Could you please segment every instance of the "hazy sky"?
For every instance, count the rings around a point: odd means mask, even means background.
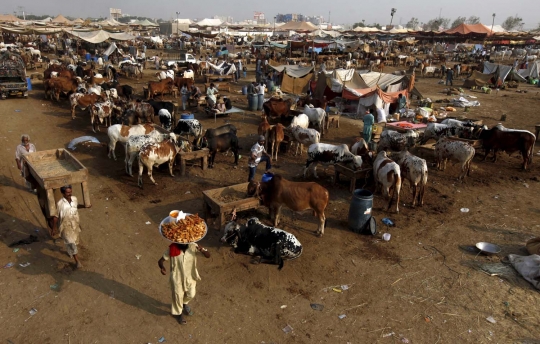
[[[10,1],[4,0],[5,3],[0,10],[9,13],[19,11],[18,6],[22,6],[27,13],[40,15],[47,14],[54,16],[60,13],[64,15],[83,18],[88,17],[108,16],[110,7],[119,8],[126,14],[167,19],[176,18],[175,11],[181,11],[180,18],[200,18],[218,16],[231,16],[237,21],[253,18],[254,11],[264,12],[270,23],[277,13],[300,13],[306,15],[320,15],[326,18],[331,10],[331,23],[354,23],[365,19],[366,24],[376,22],[383,25],[390,23],[390,11],[392,7],[398,8],[394,20],[394,24],[407,23],[413,16],[424,22],[439,16],[440,10],[442,16],[454,19],[459,16],[475,15],[481,18],[483,24],[492,24],[492,14],[496,13],[495,24],[500,24],[509,16],[516,14],[522,18],[526,28],[536,28],[540,20],[538,15],[540,8],[540,0],[494,0],[482,2],[475,0],[455,0],[444,2],[433,0],[364,0],[360,1],[344,0],[301,0],[287,1],[205,0],[178,1],[162,0],[91,0],[87,1],[71,0],[26,0]]]

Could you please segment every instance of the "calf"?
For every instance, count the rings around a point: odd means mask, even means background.
[[[213,129],[211,128],[206,130],[204,137],[209,138],[221,135],[222,134],[228,133],[237,134],[237,128],[232,124],[226,124],[224,125]]]
[[[108,101],[93,104],[90,109],[92,129],[95,134],[95,125],[96,123],[99,131],[99,124],[105,122],[105,126],[107,126],[107,120],[109,123],[108,127],[112,125],[112,114],[114,109],[114,105],[111,101],[107,100]]]
[[[427,184],[428,172],[427,164],[425,160],[411,154],[407,151],[402,151],[391,156],[399,166],[401,171],[401,177],[409,181],[409,183],[413,188],[413,200],[412,205],[414,208],[418,200],[418,205],[423,206],[423,203],[425,188]]]
[[[316,183],[312,182],[292,182],[287,180],[280,175],[275,174],[269,182],[261,182],[251,181],[248,186],[248,195],[254,195],[258,197],[263,205],[269,208],[270,216],[274,218],[274,226],[278,226],[280,217],[281,207],[284,205],[295,212],[304,211],[309,209],[313,210],[314,215],[319,219],[319,223],[317,231],[317,235],[322,236],[326,225],[326,218],[324,213],[329,201],[329,195],[328,190]]]
[[[446,161],[449,159],[461,164],[461,172],[458,178],[461,179],[470,174],[470,165],[475,153],[475,149],[468,142],[450,140],[444,137],[435,144],[435,153],[437,165],[437,169],[445,171],[446,167]]]
[[[304,110],[304,112],[308,117],[311,124],[321,133],[321,138],[324,134],[324,125],[326,117],[326,111],[320,108],[312,108],[305,104],[303,112]]]
[[[74,93],[69,96],[71,108],[72,119],[75,119],[75,110],[77,106],[84,111],[88,107],[91,113],[91,106],[95,104],[101,97],[101,96],[93,93],[89,94],[78,93]]]
[[[274,154],[275,156],[275,161],[277,161],[277,157],[280,145],[284,138],[284,127],[282,124],[278,123],[270,129],[269,136],[268,138],[271,149],[270,159]]]
[[[510,154],[517,151],[521,153],[523,159],[522,168],[526,170],[529,164],[531,164],[534,153],[534,145],[535,147],[536,136],[530,132],[525,130],[521,130],[507,129],[500,124],[490,129],[485,129],[480,132],[479,137],[482,141],[482,143],[485,153],[484,159],[485,161],[490,151],[493,150],[493,161],[496,162],[497,158],[497,153],[499,150],[504,151]]]
[[[286,117],[290,110],[293,104],[294,103],[292,99],[288,99],[284,100],[282,99],[270,98],[269,100],[263,103],[263,111],[267,117]]]
[[[111,155],[116,161],[115,148],[117,142],[126,143],[129,137],[137,135],[146,135],[155,130],[151,124],[137,125],[129,126],[120,124],[116,124],[109,127],[108,130],[109,143],[108,146],[108,157],[111,158]]]
[[[190,135],[196,136],[194,138],[199,138],[202,134],[203,128],[202,124],[196,119],[179,119],[173,131],[175,134],[180,135],[186,134],[189,140]]]
[[[315,178],[317,178],[316,169],[318,163],[325,165],[340,163],[350,165],[355,170],[361,168],[362,164],[362,158],[351,153],[346,145],[344,144],[338,146],[324,143],[317,143],[309,146],[308,151],[308,159],[304,168],[303,174],[305,179],[306,173],[309,167],[312,166],[313,174]]]
[[[265,137],[265,149],[268,150],[268,138],[270,130],[272,126],[268,123],[267,116],[262,114],[261,118],[261,122],[259,123],[258,130],[258,135],[261,136],[261,135]]]
[[[284,265],[284,259],[296,259],[302,254],[303,248],[301,244],[293,234],[274,227],[267,226],[261,223],[258,218],[252,218],[247,221],[246,225],[241,226],[234,222],[229,222],[224,228],[224,234],[221,239],[222,243],[227,243],[235,248],[235,253],[240,253],[259,256],[266,260],[278,265],[280,271]]]
[[[292,140],[293,140],[297,143],[295,155],[299,154],[298,153],[298,149],[300,146],[300,156],[303,152],[303,145],[309,146],[313,144],[320,143],[320,139],[321,135],[317,130],[313,129],[309,129],[303,128],[296,126],[291,125],[287,130],[290,134]]]
[[[157,184],[152,175],[153,166],[158,166],[168,161],[170,175],[174,178],[173,170],[173,166],[176,156],[181,149],[174,140],[165,140],[158,143],[147,143],[141,147],[139,154],[139,169],[138,186],[142,188],[143,186],[143,182],[142,177],[144,166],[146,166],[150,180],[156,185]]]
[[[213,168],[215,159],[217,152],[226,152],[230,149],[233,153],[234,157],[234,164],[238,166],[238,158],[239,144],[238,139],[236,135],[232,133],[226,133],[214,137],[208,138],[202,137],[203,145],[205,145],[209,148],[209,152],[210,156],[208,164],[209,168]],[[197,139],[194,140],[197,141]]]
[[[156,82],[152,81],[148,82],[148,89],[147,100],[151,99],[159,93],[162,98],[164,93],[170,93],[172,90],[173,83],[173,79],[169,78]]]
[[[388,158],[385,151],[380,151],[377,155],[374,161],[373,166],[375,185],[375,191],[377,191],[379,184],[383,187],[382,192],[383,196],[389,198],[389,201],[387,211],[389,211],[395,194],[397,194],[396,205],[396,212],[399,212],[399,202],[401,186],[401,177],[400,166],[395,162]]]
[[[389,150],[396,151],[400,151],[412,147],[416,144],[418,137],[418,133],[415,131],[409,130],[405,133],[400,133],[396,131],[386,130],[382,132],[380,140],[377,147],[377,152]]]
[[[309,117],[305,114],[300,114],[292,118],[290,125],[290,127],[295,126],[300,126],[298,127],[303,128],[307,129],[309,125]]]
[[[148,134],[142,135],[138,135],[129,137],[126,143],[125,148],[125,163],[126,173],[132,177],[132,166],[133,162],[138,155],[142,146],[148,143],[157,143],[161,142],[166,139],[176,140],[176,137],[173,133],[169,134],[162,134],[154,130]]]

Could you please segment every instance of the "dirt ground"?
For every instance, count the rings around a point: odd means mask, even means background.
[[[61,148],[74,138],[90,134],[107,143],[106,130],[92,134],[88,112],[77,111],[77,119],[71,120],[67,99],[58,103],[44,100],[41,83],[35,79],[29,99],[11,98],[0,103],[3,126],[0,138],[4,148],[0,152],[0,267],[12,261],[14,267],[0,269],[0,306],[0,340],[4,343],[157,343],[163,336],[167,343],[457,343],[532,343],[540,337],[540,294],[507,267],[507,276],[492,276],[480,270],[481,265],[499,264],[508,253],[526,254],[523,243],[540,233],[540,207],[536,200],[540,191],[538,155],[528,172],[520,171],[521,158],[502,154],[497,163],[480,161],[484,152],[479,152],[473,162],[471,176],[463,183],[457,181],[458,166],[439,172],[432,167],[433,156],[425,155],[430,168],[424,207],[410,208],[412,194],[407,185],[402,190],[399,214],[385,212],[380,194],[374,195],[374,216],[378,219],[379,235],[361,236],[346,229],[350,198],[347,179],[333,186],[331,167],[326,175],[320,168],[318,182],[330,190],[331,201],[327,211],[328,224],[323,238],[315,237],[316,219],[308,214],[294,215],[285,209],[281,227],[297,236],[305,248],[301,258],[286,262],[282,272],[273,265],[251,265],[249,256],[237,255],[219,242],[219,231],[211,230],[201,244],[209,248],[211,259],[199,258],[198,267],[202,277],[191,305],[196,314],[182,327],[170,315],[170,290],[167,277],[161,275],[157,263],[169,243],[158,234],[158,223],[173,209],[202,214],[202,191],[245,182],[248,174],[246,157],[242,157],[237,169],[231,156],[218,155],[215,169],[203,171],[197,166],[189,167],[185,178],[154,170],[157,186],[151,185],[145,172],[145,189],[138,189],[136,179],[125,175],[121,147],[117,147],[118,161],[108,160],[105,148],[99,145],[79,145],[73,153],[89,170],[92,208],[79,210],[82,224],[80,255],[85,268],[76,271],[61,241],[53,242],[48,236],[36,196],[27,191],[14,162],[14,152],[22,133],[28,133],[38,150]],[[474,92],[482,105],[466,114],[489,125],[496,124],[503,113],[507,115],[506,127],[532,130],[540,121],[538,88],[520,84],[527,94],[509,90],[486,94]],[[208,129],[229,122],[238,126],[243,156],[254,142],[260,115],[247,112],[245,117],[234,115],[214,122],[200,113],[195,115]],[[324,142],[351,144],[361,128],[360,120],[342,118],[340,129],[331,128]],[[274,170],[289,179],[299,181],[305,157],[280,154]],[[448,98],[435,78],[419,78],[416,85],[425,97],[435,99]],[[493,242],[503,247],[499,256],[486,257],[466,249],[481,241]],[[246,108],[246,99],[236,91],[254,76],[252,72],[232,90],[233,105]],[[40,242],[21,246],[17,253],[8,244],[35,234]],[[255,215],[268,223],[268,211],[264,209],[240,214],[241,218]],[[142,81],[127,80],[141,93],[143,84],[154,76],[150,68]],[[383,217],[390,217],[397,226],[388,229],[380,222]],[[310,302],[325,305],[322,311],[312,310]],[[391,241],[380,240],[383,232],[391,233]],[[74,193],[82,200],[80,188],[75,188]],[[293,330],[287,334],[283,330],[288,324]],[[485,320],[490,316],[496,320],[495,325]],[[34,307],[38,312],[33,316],[28,313]],[[461,208],[470,208],[468,213],[459,212]],[[364,187],[373,190],[372,182]]]

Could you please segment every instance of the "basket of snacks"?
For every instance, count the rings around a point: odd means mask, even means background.
[[[183,244],[195,243],[203,239],[206,235],[208,231],[208,228],[204,220],[196,214],[182,213],[184,212],[175,210],[170,212],[169,216],[162,220],[159,226],[160,234],[166,239],[172,242]]]

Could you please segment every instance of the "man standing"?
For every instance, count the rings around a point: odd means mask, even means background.
[[[373,113],[373,109],[370,109],[368,114],[365,115],[363,119],[364,124],[363,133],[363,137],[366,143],[370,143],[372,136],[372,130],[374,122],[375,121]]]
[[[447,87],[450,82],[450,86],[453,86],[453,77],[454,73],[452,68],[448,68],[446,72],[446,85]]]
[[[206,258],[210,258],[210,254],[207,249],[194,243],[188,244],[184,244],[172,243],[157,263],[159,267],[162,275],[166,275],[166,269],[164,265],[165,261],[170,260],[170,283],[172,291],[172,296],[171,313],[181,325],[187,323],[183,316],[183,313],[192,316],[193,312],[188,304],[194,297],[196,293],[196,281],[200,281],[201,279],[197,270],[197,262],[196,251],[201,252]]]
[[[16,148],[16,161],[18,169],[21,171],[21,175],[23,178],[26,177],[24,167],[22,163],[22,156],[29,153],[36,152],[36,148],[35,148],[34,144],[30,143],[30,138],[28,134],[22,134],[21,137],[21,143]],[[28,181],[25,181],[26,185],[30,191],[34,191]]]
[[[184,83],[180,91],[181,93],[182,105],[184,112],[186,109],[187,104],[188,106],[188,100],[190,95],[190,91],[188,87],[187,83]]]
[[[262,135],[260,135],[258,141],[256,144],[252,146],[251,150],[251,154],[248,162],[249,170],[248,182],[252,181],[255,175],[257,167],[259,163],[265,161],[266,163],[266,173],[271,169],[271,164],[270,157],[265,150],[265,137]]]
[[[60,188],[63,198],[57,202],[57,208],[58,214],[53,219],[53,231],[57,231],[60,236],[64,241],[68,253],[70,257],[74,258],[77,268],[81,268],[82,265],[78,258],[78,250],[77,245],[79,242],[79,235],[81,231],[79,218],[78,209],[84,207],[84,205],[79,205],[75,196],[72,196],[72,189],[71,185],[67,185]]]
[[[211,83],[207,90],[208,103],[212,109],[215,106],[216,102],[216,94],[218,93],[218,89],[216,88],[215,87],[214,83]]]
[[[406,97],[402,96],[404,95],[400,93],[398,97],[398,107],[397,112],[400,113],[403,111],[401,110],[405,110],[407,106],[407,101]]]

